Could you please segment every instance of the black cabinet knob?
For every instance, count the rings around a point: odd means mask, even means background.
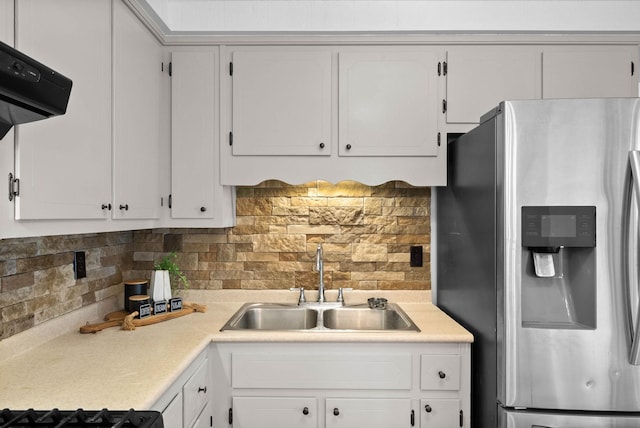
[[[333,414],[334,416],[338,416],[340,413],[338,408],[334,408],[333,410]]]
[[[125,209],[123,210],[128,211],[129,207],[128,208],[128,204],[124,204],[123,206],[122,203],[119,207],[120,211],[121,210]]]
[[[325,147],[325,143],[320,143],[319,145],[320,149],[324,149]]]
[[[351,144],[347,144],[346,147],[347,150],[350,150],[352,148]]]
[[[304,407],[302,412],[304,415],[308,415],[309,414],[309,410],[308,407]]]
[[[428,413],[432,412],[432,410],[431,406],[427,404],[426,406],[425,404],[425,411]]]
[[[440,379],[444,379],[446,376],[446,374],[442,371],[440,371],[439,370],[438,375]]]
[[[206,212],[207,208],[206,210],[206,207],[202,206],[200,209],[201,212]]]

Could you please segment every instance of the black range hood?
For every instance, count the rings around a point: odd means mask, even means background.
[[[0,42],[0,140],[4,137],[13,125],[35,121],[47,118],[52,116],[65,114],[72,86],[71,80],[4,43]]]

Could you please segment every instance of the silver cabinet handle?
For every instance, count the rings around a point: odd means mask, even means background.
[[[630,267],[634,265],[638,257],[637,241],[633,251],[630,250],[629,234],[628,230],[622,235],[625,236],[626,242],[623,248],[626,253],[623,257],[623,262],[626,266],[623,270],[625,275],[626,297],[629,320],[629,326],[634,329],[632,332],[632,339],[629,360],[630,364],[635,365],[640,365],[640,308],[636,308],[636,324],[632,326],[632,303],[630,297],[631,288]],[[625,216],[627,217],[625,223],[628,229],[631,225],[631,205],[634,201],[630,200],[634,188],[636,197],[635,203],[640,213],[640,151],[629,151],[629,161],[631,172],[631,176],[629,193]],[[633,264],[631,264],[631,257],[635,258]],[[638,283],[633,285],[638,288]]]

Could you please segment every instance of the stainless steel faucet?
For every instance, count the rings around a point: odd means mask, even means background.
[[[316,264],[315,268],[319,273],[318,298],[317,303],[325,303],[325,297],[324,293],[325,289],[324,284],[324,280],[323,253],[322,244],[318,244],[316,255]]]

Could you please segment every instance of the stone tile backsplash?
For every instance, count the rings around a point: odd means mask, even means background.
[[[8,239],[0,240],[0,339],[16,334],[48,320],[120,293],[126,272],[131,271],[132,251],[132,231],[123,232]],[[74,251],[85,251],[87,272],[87,277],[76,280],[73,268]]]
[[[154,263],[172,250],[178,254],[178,263],[194,289],[287,289],[293,287],[317,288],[318,273],[313,271],[315,252],[318,242],[323,244],[325,258],[325,281],[327,288],[350,287],[361,289],[430,289],[430,188],[413,187],[398,181],[372,187],[354,183],[331,184],[319,181],[295,187],[274,180],[252,187],[237,188],[237,226],[225,229],[160,229],[90,234],[8,239],[0,240],[0,340],[63,314],[123,292],[122,282],[127,279],[149,278]],[[74,251],[86,251],[87,278],[74,280],[73,261]],[[423,246],[423,267],[409,267],[409,246]]]
[[[350,287],[361,289],[430,289],[430,188],[411,187],[401,182],[392,182],[373,187],[351,182],[334,185],[320,181],[293,187],[278,181],[269,181],[255,187],[241,187],[237,189],[237,226],[223,230],[175,229],[159,229],[134,232],[133,271],[141,277],[148,277],[155,261],[168,252],[177,251],[178,263],[187,276],[191,287],[197,289],[287,289],[293,287],[317,288],[318,273],[313,271],[317,243],[322,243],[324,251],[325,281],[327,288]],[[423,267],[409,267],[409,250],[411,246],[423,246]]]

